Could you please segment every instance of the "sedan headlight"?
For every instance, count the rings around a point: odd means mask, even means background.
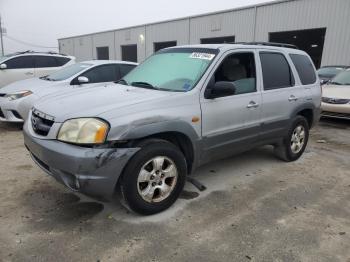
[[[77,119],[73,119],[65,121],[60,129],[58,134],[57,139],[61,141],[78,144],[101,144],[105,142],[109,128],[109,125],[104,121],[99,119],[93,118],[81,118]]]
[[[32,93],[32,92],[28,90],[23,90],[25,91],[21,91],[9,94],[6,94],[5,97],[12,101],[13,100],[14,100],[28,96],[34,93]]]

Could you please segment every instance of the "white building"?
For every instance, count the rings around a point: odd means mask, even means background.
[[[166,21],[119,29],[58,39],[60,52],[76,56],[79,61],[93,59],[114,59],[136,61],[140,62],[159,49],[170,46],[189,44],[234,42],[247,42],[264,41],[289,43],[294,44],[309,53],[318,68],[322,65],[341,64],[350,65],[350,0],[283,0],[258,5]]]

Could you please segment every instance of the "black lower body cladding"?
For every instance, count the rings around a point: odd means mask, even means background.
[[[42,169],[58,181],[74,191],[80,192],[87,195],[106,198],[110,198],[115,193],[115,187],[122,172],[129,159],[140,149],[136,148],[109,148],[99,149],[82,147],[68,144],[54,140],[45,140],[36,138],[30,135],[25,127],[24,129],[24,142],[26,147],[29,151],[35,163]]]

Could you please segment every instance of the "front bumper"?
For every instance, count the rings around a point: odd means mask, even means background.
[[[30,95],[30,96],[11,101],[4,97],[0,97],[0,121],[7,122],[13,122],[22,123],[27,119],[28,115],[28,114],[34,103],[38,98],[38,97],[34,95]]]
[[[87,148],[68,144],[55,140],[49,140],[41,139],[31,136],[26,124],[24,130],[24,141],[25,145],[29,151],[34,162],[42,169],[58,181],[72,190],[91,196],[106,198],[110,198],[114,193],[116,184],[125,166],[129,160],[140,148]]]
[[[350,104],[330,104],[322,102],[321,109],[322,107],[322,111],[321,115],[324,117],[339,118],[346,119],[350,119]]]

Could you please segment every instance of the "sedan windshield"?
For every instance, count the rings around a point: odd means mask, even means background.
[[[350,85],[350,69],[345,71],[344,71],[340,73],[335,77],[331,80],[330,84],[341,85]]]
[[[92,66],[92,64],[84,63],[78,63],[63,68],[47,76],[41,78],[41,79],[51,81],[60,81],[65,80],[73,76],[82,71],[87,69]]]
[[[339,73],[344,70],[344,68],[338,67],[323,67],[325,68],[321,68],[317,71],[318,75],[323,76],[334,76],[338,74]]]
[[[217,54],[217,50],[212,49],[186,48],[174,48],[165,50],[159,52],[149,58],[143,63],[130,72],[120,83],[145,88],[169,91],[184,92],[191,90],[195,86],[209,66]]]

